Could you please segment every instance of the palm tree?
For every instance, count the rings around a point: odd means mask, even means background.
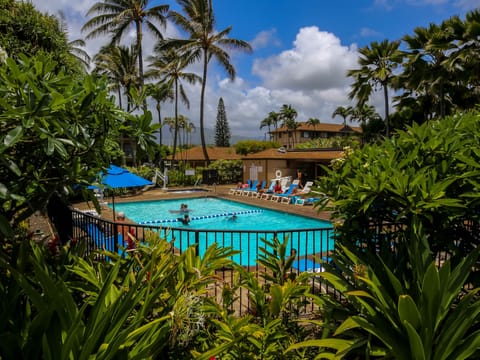
[[[83,39],[74,39],[76,40],[69,41],[67,45],[69,53],[81,64],[85,70],[89,69],[91,59],[89,55],[82,47],[84,47],[87,45]],[[59,11],[58,16],[61,29],[65,34],[68,34],[68,27],[66,17],[64,11]]]
[[[85,47],[86,45],[85,41],[82,39],[76,39],[71,41],[67,43],[69,50],[70,54],[75,58],[81,63],[85,70],[89,70],[90,64],[91,59],[89,55],[82,47]]]
[[[174,138],[172,160],[175,160],[178,132],[178,103],[179,97],[184,104],[189,108],[189,101],[181,81],[184,80],[191,84],[195,84],[201,80],[199,76],[193,73],[184,72],[184,69],[192,62],[192,57],[187,54],[181,54],[178,50],[171,48],[164,48],[160,45],[155,48],[155,56],[149,57],[151,71],[147,72],[149,77],[155,77],[164,79],[167,85],[173,90],[175,106],[175,116],[176,122],[174,134]]]
[[[389,104],[388,89],[391,85],[394,75],[393,71],[401,62],[403,58],[403,54],[399,49],[400,41],[389,42],[387,39],[380,43],[376,42],[372,42],[370,46],[363,47],[359,50],[360,56],[358,61],[360,69],[349,70],[347,74],[354,79],[351,91],[349,95],[350,99],[357,98],[359,107],[366,103],[370,96],[374,87],[379,84],[383,90],[385,109],[386,136],[388,137],[390,133],[389,124]]]
[[[261,129],[267,126],[268,128],[268,132],[270,136],[270,140],[272,136],[271,133],[271,126],[275,124],[278,120],[279,114],[273,111],[271,111],[266,118],[263,119],[260,124],[260,128],[258,129]]]
[[[162,131],[163,123],[162,125],[161,110],[161,103],[169,100],[173,100],[174,96],[171,87],[164,81],[160,81],[155,84],[147,84],[146,89],[148,97],[149,96],[156,101],[156,108],[158,116],[159,132],[159,145],[162,146],[162,140],[163,136]]]
[[[375,107],[371,105],[365,104],[363,106],[354,108],[351,108],[350,117],[351,121],[358,121],[363,125],[364,125],[370,120],[375,120],[380,118],[380,116],[376,111]]]
[[[343,125],[346,126],[347,118],[352,115],[352,107],[348,107],[338,106],[332,114],[333,119],[336,115],[341,116],[343,119]]]
[[[295,121],[297,116],[298,115],[296,110],[290,105],[284,104],[281,109],[279,113],[280,118],[283,120],[282,126],[285,126],[287,129],[287,133],[288,145],[290,145],[291,130],[292,131],[294,130],[300,125]],[[293,145],[295,142],[293,138],[293,140]]]
[[[314,133],[316,136],[316,129],[317,125],[321,124],[320,123],[320,120],[317,118],[309,118],[307,122],[306,123],[307,125],[315,127],[314,128]]]
[[[124,89],[124,93],[127,97],[127,111],[130,111],[132,102],[130,90],[133,88],[137,87],[138,81],[136,63],[136,52],[135,47],[109,45],[101,48],[99,53],[94,58],[95,67],[94,72],[100,75],[106,75],[112,85],[112,90],[116,90],[118,94],[119,107],[122,108],[122,88]]]
[[[252,48],[246,41],[234,39],[228,37],[232,29],[231,26],[219,31],[215,30],[215,19],[212,2],[211,0],[177,0],[185,15],[175,11],[171,11],[169,15],[174,22],[189,35],[189,39],[172,39],[168,40],[165,46],[172,46],[180,48],[182,52],[189,53],[196,59],[201,59],[203,63],[202,82],[200,104],[200,131],[203,154],[208,165],[210,162],[207,151],[204,130],[204,107],[208,65],[211,59],[215,59],[219,64],[227,73],[232,81],[235,79],[236,73],[234,66],[230,63],[230,56],[226,50],[235,49],[251,52]]]
[[[452,68],[446,66],[449,54],[455,47],[452,36],[452,33],[444,22],[442,25],[430,24],[429,28],[417,27],[414,31],[414,36],[407,35],[403,38],[409,49],[407,52],[407,61],[404,65],[405,70],[403,76],[408,79],[404,84],[407,88],[412,90],[417,94],[429,96],[433,105],[436,105],[436,109],[431,109],[430,112],[438,114],[442,119],[446,114],[447,87],[457,81],[457,77],[453,76]]]
[[[164,126],[168,126],[168,129],[171,135],[171,136],[173,140],[173,134],[175,127],[176,120],[175,117],[165,117],[163,123]]]
[[[186,145],[190,147],[191,145],[191,134],[195,132],[196,129],[194,124],[191,122],[186,122],[184,130],[186,134],[186,141],[187,139]]]
[[[164,15],[168,12],[169,5],[159,5],[148,8],[149,0],[106,0],[95,3],[88,11],[87,16],[98,14],[84,24],[81,31],[90,31],[87,36],[87,40],[102,35],[112,36],[111,40],[111,44],[118,44],[124,34],[129,31],[130,25],[134,23],[136,35],[136,53],[138,60],[138,76],[140,89],[142,89],[144,84],[143,61],[142,38],[143,40],[143,24],[145,23],[148,29],[159,39],[163,38],[162,34],[153,21],[158,22],[163,28],[166,24],[166,19]]]

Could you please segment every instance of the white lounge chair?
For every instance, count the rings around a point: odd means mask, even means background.
[[[315,183],[312,181],[307,181],[304,186],[303,189],[302,189],[297,193],[302,194],[306,194],[310,192],[311,190],[311,186]]]

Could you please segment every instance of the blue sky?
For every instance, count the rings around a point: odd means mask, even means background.
[[[323,122],[342,122],[341,118],[332,118],[333,111],[339,106],[352,105],[348,99],[350,80],[345,75],[346,71],[356,67],[359,48],[368,45],[373,41],[396,40],[407,34],[412,34],[415,27],[426,27],[432,22],[438,24],[456,14],[463,19],[467,11],[480,7],[480,0],[335,0],[213,0],[218,30],[232,25],[231,37],[248,41],[254,48],[254,54],[232,53],[232,62],[237,70],[237,79],[233,83],[226,78],[225,74],[213,65],[209,69],[206,99],[206,126],[213,129],[215,122],[219,96],[223,98],[227,113],[227,118],[233,134],[243,136],[262,137],[264,131],[259,130],[260,121],[271,111],[278,111],[283,104],[291,104],[298,112],[297,121],[305,121],[312,116]],[[96,0],[30,0],[39,9],[53,14],[63,11],[66,15],[70,37],[74,39],[86,36],[79,31],[86,19],[85,14]],[[199,86],[186,86],[191,105],[190,109],[183,108],[179,110],[198,126],[199,110]],[[92,55],[108,40],[99,38],[87,41],[87,49]],[[151,0],[152,4],[170,4],[172,8],[179,9],[174,0]],[[383,114],[381,96],[376,96],[371,103]],[[154,40],[146,34],[144,47],[147,53],[151,50]],[[178,30],[168,25],[165,36],[178,36]],[[173,116],[172,106],[166,103],[164,112],[166,116]],[[125,43],[133,40],[133,32],[123,38]],[[195,65],[191,70],[200,73],[200,65]]]

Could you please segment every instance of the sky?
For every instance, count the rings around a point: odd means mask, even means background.
[[[233,135],[242,137],[265,138],[267,129],[259,129],[260,123],[272,111],[278,112],[283,104],[291,105],[298,113],[296,121],[306,121],[310,118],[317,118],[324,123],[341,123],[344,119],[331,116],[337,107],[354,105],[348,98],[351,81],[346,75],[347,71],[358,67],[358,49],[375,42],[399,40],[405,35],[412,35],[415,27],[427,27],[431,23],[439,24],[450,17],[457,15],[464,19],[467,12],[480,7],[480,0],[252,0],[213,0],[217,31],[232,26],[230,37],[247,41],[253,48],[253,53],[230,52],[231,61],[236,70],[236,81],[230,81],[224,71],[213,63],[209,65],[205,109],[205,128],[214,129],[219,98],[223,97],[228,123]],[[57,14],[61,11],[65,15],[70,40],[85,38],[87,34],[81,32],[81,28],[87,20],[86,13],[97,0],[30,0],[39,11]],[[190,108],[181,107],[179,111],[184,115],[198,128],[200,87],[184,84],[190,103]],[[106,37],[87,40],[86,50],[92,56],[109,41]],[[155,40],[147,33],[144,40],[144,60],[151,53]],[[384,113],[381,93],[376,93],[371,102],[380,114]],[[180,9],[174,0],[149,0],[150,5],[167,4],[174,10]],[[164,32],[165,37],[178,37],[182,35],[170,22]],[[174,116],[172,104],[164,104],[162,116]],[[123,37],[124,44],[134,40],[133,29]],[[198,63],[188,70],[201,74],[201,67]]]

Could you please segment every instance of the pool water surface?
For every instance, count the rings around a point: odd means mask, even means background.
[[[123,211],[129,219],[143,225],[151,225],[165,229],[163,236],[169,241],[173,241],[175,247],[183,251],[190,246],[196,244],[200,255],[204,254],[207,248],[215,243],[223,247],[231,247],[240,253],[231,257],[233,261],[242,265],[251,266],[256,264],[259,253],[259,248],[264,246],[262,239],[272,240],[275,235],[280,239],[289,238],[288,251],[295,247],[300,261],[308,256],[322,254],[333,249],[334,245],[332,234],[332,226],[330,222],[263,208],[257,206],[211,197],[198,198],[160,200],[125,203],[117,203],[115,207],[117,212]],[[191,220],[187,225],[178,220],[185,215],[179,211],[182,204],[187,204]]]
[[[239,230],[256,230],[260,231],[271,230],[282,230],[305,229],[324,227],[331,227],[331,224],[327,221],[262,208],[255,206],[216,198],[207,197],[201,198],[148,201],[116,204],[116,212],[123,211],[128,218],[140,224],[159,225],[175,227],[183,227],[193,229]],[[182,203],[187,204],[189,210],[188,213],[191,220],[187,226],[177,219],[185,215],[179,211]]]

